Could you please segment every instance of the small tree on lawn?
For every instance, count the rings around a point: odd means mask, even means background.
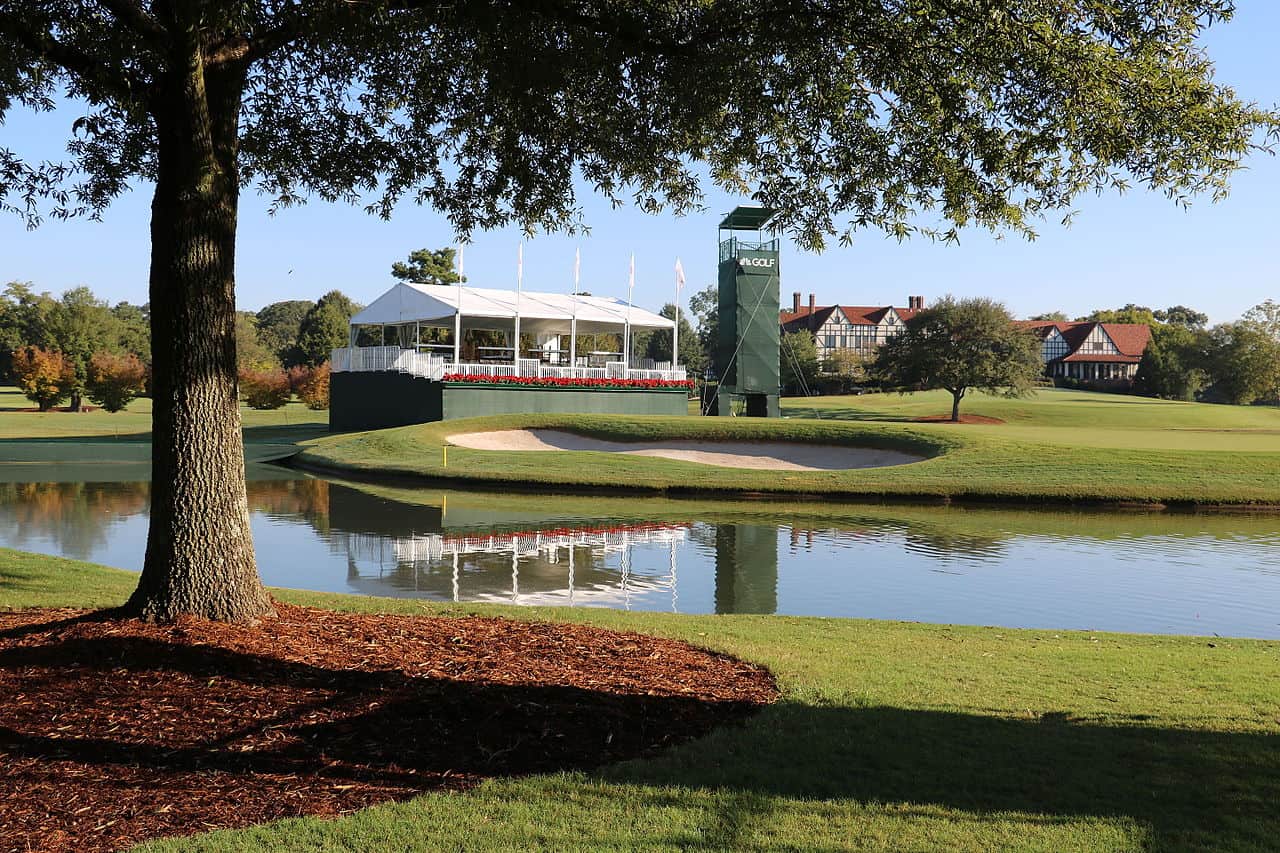
[[[27,398],[36,403],[41,412],[48,411],[70,397],[77,381],[74,365],[59,351],[29,346],[15,351],[12,361],[13,371],[19,387]]]
[[[1039,340],[1029,331],[1015,326],[1007,308],[993,300],[981,298],[956,300],[948,296],[931,307],[921,311],[907,321],[903,331],[880,346],[874,369],[887,383],[906,390],[946,389],[953,397],[951,421],[960,421],[960,402],[971,388],[1010,397],[1022,396],[1030,392],[1043,370]]]
[[[91,357],[88,370],[87,389],[88,398],[112,414],[121,411],[134,399],[143,394],[146,388],[147,372],[146,366],[133,354],[121,355],[99,352]]]

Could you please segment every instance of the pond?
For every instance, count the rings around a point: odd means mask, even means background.
[[[1279,638],[1280,622],[1280,515],[1007,510],[981,508],[675,500],[631,497],[576,497],[389,488],[332,481],[266,465],[252,465],[249,493],[260,570],[270,586],[451,601],[606,607],[691,613],[744,613],[855,617],[1050,629],[1079,629]],[[145,549],[149,484],[140,478],[121,482],[106,466],[82,466],[70,477],[64,469],[9,469],[0,485],[0,545],[136,569]]]

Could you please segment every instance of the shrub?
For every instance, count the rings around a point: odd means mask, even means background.
[[[27,398],[36,403],[40,411],[47,411],[70,397],[77,381],[74,366],[60,351],[28,346],[15,351],[12,358],[12,369],[19,387]]]
[[[145,392],[147,379],[147,368],[136,355],[130,354],[121,356],[100,352],[91,356],[86,387],[88,398],[107,411],[112,413],[121,411],[134,399]]]
[[[323,410],[329,408],[330,388],[330,376],[331,370],[328,361],[316,367],[308,369],[300,367],[290,371],[291,377],[295,370],[299,371],[300,375],[293,387],[301,400],[310,410]]]
[[[273,370],[241,370],[239,378],[241,393],[245,402],[253,409],[264,410],[281,408],[287,403],[291,395],[291,390],[287,376],[281,368]]]

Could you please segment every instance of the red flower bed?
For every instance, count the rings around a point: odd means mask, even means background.
[[[467,374],[453,373],[444,375],[443,381],[449,383],[488,384],[510,386],[546,388],[591,388],[647,390],[691,390],[694,384],[691,380],[634,379],[604,378],[536,377],[502,376],[492,376],[481,374]]]

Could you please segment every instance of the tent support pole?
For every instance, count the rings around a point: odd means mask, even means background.
[[[460,304],[458,309],[455,313],[454,338],[454,358],[455,370],[457,370],[457,366],[461,361],[461,322],[462,318]]]

